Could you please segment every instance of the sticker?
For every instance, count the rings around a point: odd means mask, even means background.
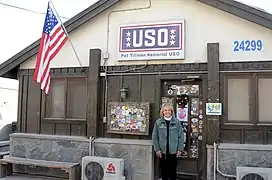
[[[188,119],[188,108],[186,107],[182,108],[177,108],[177,119],[180,121],[186,121],[187,123]]]
[[[203,119],[203,115],[199,115],[199,119]]]
[[[202,101],[199,101],[199,104],[202,105]]]
[[[198,133],[197,132],[193,132],[192,131],[191,136],[197,138],[198,137]]]
[[[202,108],[201,110],[200,108],[199,112],[202,116],[203,113]]]
[[[203,123],[203,121],[201,120],[199,120],[199,124],[202,125]]]
[[[199,133],[202,133],[204,131],[201,129],[199,129]]]
[[[166,92],[170,95],[174,94],[173,93],[173,90],[171,89],[170,89]]]
[[[192,118],[191,121],[193,124],[197,125],[198,123],[198,119],[196,118]]]
[[[198,139],[201,141],[203,138],[201,135],[197,137],[199,138]]]
[[[193,124],[191,124],[191,129],[192,133],[197,133],[198,131],[197,125]]]
[[[191,115],[197,116],[198,114],[199,116],[198,108],[199,110],[199,98],[191,98]]]
[[[202,129],[204,127],[201,125],[199,125],[199,128]]]
[[[192,142],[190,150],[191,150],[191,157],[196,158],[197,156],[197,151],[198,151],[196,142],[195,141],[194,139],[193,142]]]

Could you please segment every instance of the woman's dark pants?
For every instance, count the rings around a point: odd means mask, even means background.
[[[172,154],[168,155],[162,154],[162,158],[159,159],[160,163],[161,176],[162,180],[176,180],[176,175],[177,163],[177,159],[176,154]]]

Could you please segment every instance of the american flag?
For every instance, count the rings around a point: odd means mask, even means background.
[[[50,64],[52,60],[55,56],[60,50],[63,46],[68,38],[62,26],[61,21],[57,19],[51,7],[50,6],[50,2],[48,2],[48,6],[44,24],[42,35],[40,42],[40,46],[36,63],[34,75],[34,80],[41,84],[41,89],[47,94],[48,94],[50,87]]]

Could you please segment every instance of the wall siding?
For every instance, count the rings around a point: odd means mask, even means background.
[[[207,69],[207,63],[201,63],[199,64],[194,63],[190,64],[168,64],[150,65],[144,69],[117,75],[117,74],[107,76],[108,84],[108,102],[120,101],[120,89],[123,84],[127,85],[129,90],[127,101],[134,101],[138,102],[142,101],[151,103],[150,131],[149,136],[140,136],[122,135],[110,134],[106,132],[106,124],[103,123],[103,118],[105,115],[105,77],[100,77],[100,97],[99,95],[100,109],[99,117],[97,120],[97,136],[102,137],[130,138],[145,139],[150,139],[154,122],[159,116],[160,101],[161,89],[161,80],[164,77],[168,77],[170,75],[159,74],[159,72],[180,72],[180,74],[188,73],[193,75],[194,73],[201,72],[206,73]],[[18,130],[21,132],[31,133],[29,132],[49,134],[62,134],[86,136],[87,132],[86,122],[75,121],[69,123],[60,121],[44,121],[41,117],[42,110],[41,103],[44,96],[40,90],[38,84],[33,81],[33,70],[19,70],[18,78],[19,82],[18,125]],[[247,143],[272,144],[271,127],[248,127],[244,128],[241,126],[223,126],[221,122],[220,127],[220,142],[237,143]],[[254,62],[219,63],[220,77],[220,99],[222,99],[224,79],[222,75],[227,72],[237,72],[272,71],[272,61],[267,62],[258,61]],[[62,68],[60,69],[52,69],[51,73],[53,77],[79,76],[87,76],[88,69],[87,67],[83,73],[80,68]],[[122,71],[130,69],[140,67],[138,64],[133,66],[112,66],[108,67],[108,71]],[[204,88],[203,91],[206,98],[207,91]],[[171,76],[178,78],[178,74]],[[103,67],[99,70],[103,73]],[[230,134],[235,134],[235,136],[230,136]],[[206,78],[204,83],[207,83]]]

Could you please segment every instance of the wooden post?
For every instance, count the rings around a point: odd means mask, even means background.
[[[99,119],[99,100],[100,94],[99,95],[100,82],[100,74],[101,54],[101,50],[99,49],[90,49],[89,56],[89,65],[88,74],[87,95],[87,137],[93,136],[96,137],[97,135],[97,122]]]
[[[219,43],[208,43],[207,46],[207,59],[208,79],[208,85],[207,102],[214,103],[220,102],[219,97],[219,47]],[[207,144],[211,145],[215,142],[219,142],[219,116],[207,116]]]

